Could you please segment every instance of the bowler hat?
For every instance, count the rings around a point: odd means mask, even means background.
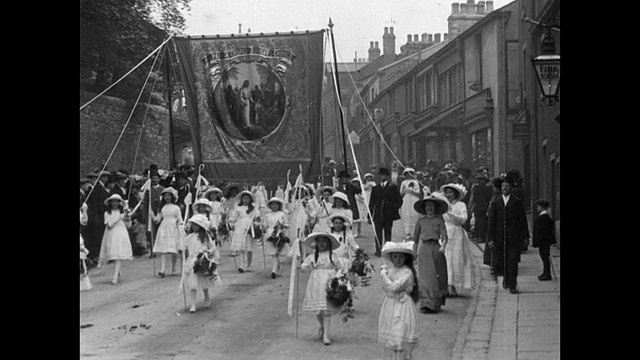
[[[378,170],[378,174],[381,175],[391,175],[391,174],[388,168],[381,168]]]

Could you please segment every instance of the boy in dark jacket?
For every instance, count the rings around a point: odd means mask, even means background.
[[[539,216],[534,223],[533,228],[533,235],[532,246],[535,248],[539,248],[539,253],[543,263],[543,273],[537,278],[541,281],[548,281],[552,279],[550,272],[550,246],[556,243],[555,234],[555,221],[549,216],[548,211],[550,205],[548,201],[543,199],[539,199],[534,204],[539,214]]]

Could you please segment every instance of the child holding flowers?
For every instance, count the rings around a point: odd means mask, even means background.
[[[217,264],[219,260],[219,250],[215,243],[208,234],[207,230],[210,226],[209,221],[204,214],[196,214],[188,220],[190,233],[180,245],[180,250],[185,251],[186,261],[184,261],[181,282],[185,284],[190,293],[191,303],[190,313],[196,312],[196,305],[197,291],[202,289],[204,297],[204,306],[208,308],[210,304],[209,291],[214,285],[220,281],[217,271]]]
[[[416,304],[419,300],[419,286],[416,280],[416,271],[413,266],[413,262],[417,259],[416,253],[412,250],[412,242],[401,243],[386,242],[381,252],[386,264],[381,266],[380,274],[385,295],[379,314],[378,325],[378,342],[384,346],[386,358],[397,360],[411,359],[412,352],[418,343],[417,312]]]
[[[280,275],[280,254],[283,253],[284,246],[290,242],[289,238],[285,236],[284,229],[288,229],[287,217],[283,210],[284,201],[276,197],[272,197],[267,203],[267,205],[271,211],[264,214],[261,225],[263,232],[267,237],[264,243],[266,255],[272,256],[272,264],[271,277],[274,279]],[[284,253],[289,252],[285,250]]]
[[[314,312],[320,325],[319,334],[325,345],[330,345],[330,338],[329,334],[331,321],[331,316],[337,309],[332,303],[327,300],[327,287],[328,283],[336,274],[336,270],[346,270],[344,265],[340,258],[332,252],[341,245],[331,233],[317,232],[309,235],[305,240],[305,244],[314,250],[314,253],[308,255],[300,266],[303,271],[310,271],[303,303],[303,311],[309,311]]]
[[[347,268],[350,268],[353,256],[354,256],[356,251],[360,248],[355,240],[352,232],[349,228],[351,225],[351,221],[346,215],[340,214],[334,214],[328,217],[327,221],[330,227],[332,235],[337,238],[340,244],[339,248],[335,250],[335,254],[347,263]]]
[[[233,234],[231,240],[231,250],[235,252],[240,252],[240,264],[238,268],[238,272],[250,271],[252,261],[252,257],[255,246],[255,241],[251,232],[255,220],[259,221],[260,212],[258,208],[254,205],[255,201],[254,195],[249,191],[242,191],[238,196],[240,201],[230,213],[229,220]]]

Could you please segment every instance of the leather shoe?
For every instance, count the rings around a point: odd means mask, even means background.
[[[547,274],[543,275],[542,275],[538,277],[539,281],[548,281],[552,280],[552,279],[551,275]]]
[[[509,292],[512,294],[517,294],[518,292],[519,291],[515,288],[509,288]]]

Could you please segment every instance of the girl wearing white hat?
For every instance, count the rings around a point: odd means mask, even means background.
[[[274,279],[280,275],[280,253],[288,253],[288,251],[285,247],[289,241],[289,238],[285,236],[284,230],[289,228],[287,216],[283,210],[284,205],[284,201],[276,197],[273,197],[266,203],[270,210],[269,212],[265,213],[262,219],[261,226],[264,234],[266,234],[265,247],[265,254],[272,257],[272,264],[271,277]]]
[[[384,346],[386,358],[401,359],[411,359],[413,349],[417,346],[419,338],[418,334],[417,311],[416,304],[419,300],[419,290],[413,263],[417,258],[416,253],[412,250],[413,242],[399,243],[390,241],[385,244],[382,250],[382,256],[387,264],[381,266],[380,274],[385,295],[379,314],[378,323],[378,342]]]
[[[315,192],[319,199],[319,207],[316,215],[317,221],[314,227],[312,232],[318,232],[322,231],[326,232],[330,231],[326,221],[331,214],[331,210],[333,203],[332,195],[336,193],[337,190],[331,186],[322,186]]]
[[[333,307],[327,300],[327,292],[326,294],[327,283],[336,273],[337,269],[347,270],[346,264],[332,252],[341,246],[339,242],[332,234],[321,232],[309,234],[304,243],[315,251],[312,254],[308,255],[301,265],[297,265],[304,271],[310,271],[307,283],[305,295],[303,302],[303,311],[309,311],[314,312],[320,325],[319,334],[325,345],[330,345],[330,339],[329,335],[331,315],[338,310]]]
[[[153,248],[153,252],[157,254],[161,254],[161,269],[157,276],[165,278],[165,268],[167,257],[171,256],[172,270],[172,275],[178,275],[176,268],[178,250],[178,246],[183,236],[183,222],[180,207],[176,204],[178,197],[178,191],[169,187],[162,190],[161,194],[162,200],[159,214],[153,214],[153,219],[155,223],[160,223]]]
[[[217,232],[222,223],[223,225],[226,221],[224,205],[225,198],[223,196],[222,190],[216,187],[211,187],[203,194],[203,198],[209,200],[212,209],[210,215],[211,228],[216,230],[216,235],[215,240],[219,247],[221,246],[223,239],[223,235]],[[229,235],[225,235],[225,239],[227,239]]]
[[[112,284],[116,285],[120,276],[121,260],[132,260],[132,249],[128,231],[124,221],[128,217],[128,213],[124,209],[124,201],[121,196],[117,194],[113,194],[103,202],[108,207],[104,215],[105,231],[103,237],[99,257],[99,265],[102,265],[108,261],[113,259],[115,266],[112,280]]]
[[[400,189],[400,193],[403,197],[403,201],[400,210],[400,216],[402,220],[403,227],[406,238],[410,239],[417,221],[420,217],[420,214],[413,209],[413,204],[421,198],[420,189],[421,187],[419,183],[415,178],[415,172],[413,168],[408,168],[403,171],[403,175],[407,178],[401,183]]]
[[[342,192],[338,191],[332,195],[331,198],[333,201],[333,205],[330,209],[330,215],[340,214],[348,218],[350,223],[353,223],[353,214],[349,207],[349,201],[347,196],[348,195]]]
[[[206,231],[210,226],[209,221],[204,214],[195,214],[188,220],[189,226],[191,232],[180,245],[180,249],[184,251],[187,258],[183,264],[182,281],[190,292],[191,304],[190,313],[196,312],[196,299],[198,290],[202,290],[204,297],[204,306],[208,308],[210,304],[209,293],[209,289],[220,283],[220,279],[217,272],[217,265],[219,261],[219,249]],[[196,263],[201,264],[206,262],[209,266],[205,269],[193,269]],[[204,255],[206,261],[200,261]]]
[[[347,263],[347,268],[350,268],[352,259],[355,254],[355,251],[360,248],[356,242],[353,234],[349,227],[352,225],[350,220],[347,216],[340,214],[334,214],[328,217],[327,221],[330,228],[330,233],[340,241],[340,247],[333,252]]]
[[[230,213],[229,218],[229,223],[233,232],[231,239],[231,250],[234,252],[240,252],[240,257],[238,271],[241,273],[251,270],[252,256],[255,246],[255,241],[253,237],[252,230],[255,222],[260,222],[260,213],[258,208],[254,205],[255,201],[254,195],[249,191],[243,191],[238,194],[239,202]]]
[[[447,265],[449,292],[449,296],[457,296],[457,290],[462,289],[469,289],[473,287],[470,261],[471,257],[470,255],[468,235],[463,227],[466,222],[468,217],[466,204],[460,200],[466,196],[466,189],[463,185],[454,183],[449,183],[442,186],[440,190],[451,204],[447,213],[443,215],[447,231],[449,241],[445,253],[447,261]]]

